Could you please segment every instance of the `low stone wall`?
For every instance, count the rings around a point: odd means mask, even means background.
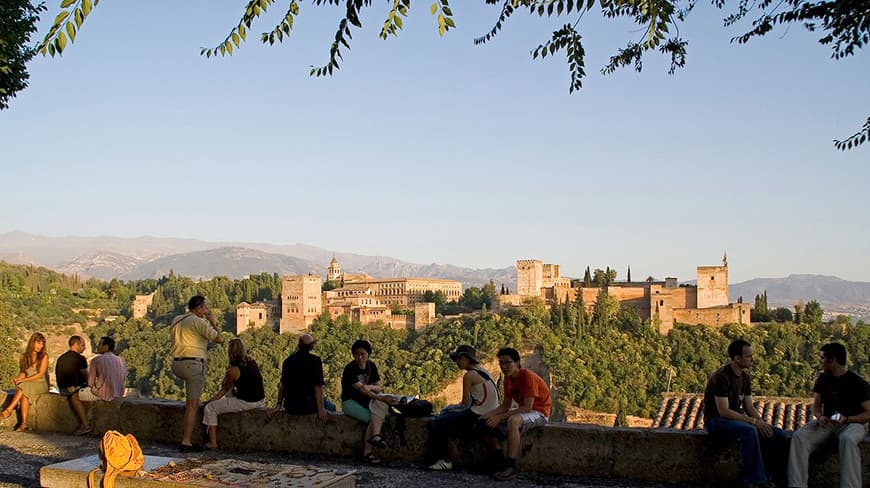
[[[575,476],[711,484],[730,482],[740,479],[736,445],[722,445],[712,442],[704,432],[599,427],[579,424],[551,423],[524,436],[524,455],[520,462],[521,470]],[[361,455],[364,425],[342,414],[332,414],[327,424],[320,423],[315,416],[280,415],[272,419],[266,417],[264,409],[235,414],[225,414],[220,417],[219,442],[224,450],[257,450],[291,452],[338,457],[354,457]],[[127,399],[106,403],[98,402],[88,411],[97,435],[112,428],[144,440],[173,443],[180,439],[183,410],[183,402],[151,399]],[[77,423],[64,397],[52,394],[38,396],[32,406],[28,425],[36,431],[72,433]],[[379,452],[384,459],[418,464],[424,461],[427,419],[407,419],[407,446],[401,447],[395,434],[393,421],[388,419],[384,429],[384,437],[390,447]],[[811,487],[838,487],[839,461],[831,449],[811,457]],[[484,455],[481,444],[452,443],[453,452],[460,452],[466,468],[475,468]],[[861,444],[865,480],[870,480],[870,438]],[[193,439],[201,438],[205,432],[199,423]],[[4,426],[14,426],[13,417],[2,422]],[[5,406],[6,400],[0,391],[0,404]]]

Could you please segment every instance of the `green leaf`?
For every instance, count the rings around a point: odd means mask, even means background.
[[[62,8],[66,8],[72,5],[77,1],[75,0],[63,0],[60,7]]]
[[[61,31],[58,35],[57,40],[57,48],[59,52],[62,52],[65,48],[67,44],[67,39],[66,35],[62,32]]]
[[[74,13],[74,17],[77,29],[78,28],[80,28],[84,20],[84,16],[82,11],[80,8],[76,8]]]
[[[246,31],[244,26],[242,25],[240,25],[238,29],[239,36],[240,36],[242,40],[245,40],[246,38]]]
[[[56,17],[54,21],[54,26],[58,26],[69,16],[69,12],[67,11],[61,11]]]
[[[399,29],[402,29],[403,25],[403,24],[402,20],[400,16],[396,16],[394,19],[394,21],[396,25]]]
[[[93,6],[91,0],[82,0],[82,4],[81,7],[84,14],[86,17],[91,11]]]
[[[233,33],[231,37],[233,42],[236,47],[239,47],[240,38],[238,34],[234,33]]]
[[[455,24],[452,18],[450,17],[445,17],[445,24],[450,27],[455,27]]]
[[[76,31],[74,26],[72,22],[67,22],[66,27],[67,34],[69,35],[70,41],[74,42],[76,34]]]
[[[431,15],[435,15],[438,9],[438,2],[436,1],[434,2],[433,2],[430,8],[431,14]]]

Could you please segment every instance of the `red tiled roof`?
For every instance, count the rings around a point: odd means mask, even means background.
[[[684,430],[704,429],[703,414],[703,393],[663,393],[660,408],[653,422],[653,428],[664,428]],[[761,413],[763,419],[774,426],[789,431],[794,431],[812,419],[812,398],[775,397],[753,396],[756,409]]]

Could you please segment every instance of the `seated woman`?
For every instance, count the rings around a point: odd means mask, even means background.
[[[448,455],[448,435],[451,431],[466,432],[472,432],[480,415],[495,409],[499,406],[498,391],[494,381],[489,373],[479,365],[479,361],[476,357],[476,350],[470,345],[461,345],[450,356],[461,370],[465,371],[462,384],[462,398],[459,404],[445,407],[440,414],[432,419],[428,426],[430,448],[436,462],[428,467],[433,470],[450,470],[453,466]]]
[[[367,424],[363,453],[364,458],[372,463],[379,463],[380,459],[375,456],[372,451],[372,447],[385,448],[386,444],[381,435],[381,429],[390,406],[397,402],[392,396],[382,394],[383,389],[380,383],[380,377],[377,366],[368,359],[373,349],[371,344],[364,340],[356,340],[351,348],[354,359],[345,366],[341,382],[342,390],[341,395],[343,412],[348,415]]]
[[[13,381],[17,388],[8,406],[0,414],[0,418],[7,418],[11,415],[14,408],[20,405],[19,426],[14,430],[20,432],[28,429],[27,419],[30,404],[34,399],[36,395],[48,393],[48,377],[47,373],[48,357],[45,347],[47,341],[42,333],[34,333],[30,338],[25,350],[20,359],[19,365],[20,371]]]
[[[218,415],[222,413],[240,412],[263,407],[265,396],[262,375],[256,362],[248,356],[241,340],[237,338],[231,340],[228,344],[229,367],[226,372],[221,389],[209,399],[204,409],[203,422],[207,427],[209,440],[207,447],[211,449],[217,449],[217,435]]]

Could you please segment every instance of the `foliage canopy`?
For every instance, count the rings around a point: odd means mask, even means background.
[[[673,74],[686,64],[688,41],[679,35],[679,26],[697,6],[696,0],[482,0],[487,5],[500,5],[500,12],[491,30],[473,40],[476,45],[488,43],[500,32],[515,13],[523,11],[530,15],[548,19],[555,18],[567,20],[553,31],[551,38],[530,50],[534,59],[564,53],[570,73],[569,92],[580,90],[586,73],[584,44],[579,25],[584,15],[596,8],[607,19],[630,19],[642,34],[638,38],[628,40],[626,46],[615,53],[601,70],[601,74],[611,74],[620,68],[629,67],[641,72],[644,56],[652,52],[670,58],[669,74]],[[732,38],[732,42],[742,44],[767,34],[778,28],[797,24],[812,32],[820,32],[820,44],[831,46],[833,59],[842,59],[853,55],[870,41],[870,2],[863,0],[783,0],[737,1],[711,0],[713,7],[722,10],[731,8],[723,22],[725,27],[731,27],[749,18],[753,19],[749,30]],[[354,29],[362,29],[361,11],[372,7],[372,0],[312,0],[312,6],[343,6],[344,12],[338,22],[325,64],[310,67],[310,76],[329,76],[339,69],[343,55],[350,47]],[[61,54],[68,44],[74,41],[78,31],[99,0],[62,0],[60,12],[38,49],[44,55]],[[201,48],[200,54],[208,58],[229,56],[244,43],[254,22],[276,4],[276,0],[248,0],[240,18],[223,40],[212,46]],[[300,14],[301,0],[286,0],[286,10],[278,24],[258,36],[261,42],[271,44],[289,39]],[[411,0],[389,0],[379,35],[383,39],[398,35],[412,6]],[[428,10],[435,19],[439,35],[443,36],[457,25],[448,0],[432,0]],[[870,117],[860,130],[843,140],[834,140],[836,149],[847,150],[865,143],[870,136]]]
[[[852,325],[847,317],[833,324],[821,324],[821,307],[814,301],[808,302],[802,323],[778,322],[749,326],[732,324],[719,329],[692,325],[678,325],[663,337],[650,322],[641,320],[633,309],[603,296],[588,314],[581,295],[577,300],[548,307],[539,299],[530,300],[525,306],[498,313],[477,313],[440,321],[421,331],[394,330],[383,324],[362,325],[343,316],[333,319],[326,314],[318,318],[310,328],[318,341],[314,352],[323,358],[327,397],[338,399],[342,369],[351,359],[349,345],[361,337],[374,344],[372,359],[378,364],[389,392],[430,395],[460,375],[448,354],[460,344],[473,344],[483,359],[492,358],[499,347],[512,346],[525,353],[538,349],[550,371],[556,397],[554,418],[561,418],[569,407],[653,417],[663,391],[702,392],[709,373],[727,361],[726,346],[733,338],[747,338],[756,348],[757,362],[752,372],[755,395],[808,396],[817,370],[818,346],[833,339],[847,345],[849,369],[870,378],[870,327],[860,322]],[[17,370],[17,358],[32,330],[65,337],[69,324],[89,325],[84,331],[94,344],[104,334],[116,338],[116,349],[128,365],[128,384],[145,395],[173,399],[183,398],[183,384],[171,373],[168,347],[170,318],[184,310],[187,299],[194,294],[207,295],[227,338],[235,328],[235,306],[241,302],[277,298],[282,283],[278,275],[265,273],[238,281],[221,277],[199,282],[172,274],[158,280],[120,281],[79,280],[41,268],[0,264],[0,362],[0,383],[8,387]],[[269,406],[275,404],[281,363],[295,349],[297,337],[263,328],[244,331],[240,336],[263,372]],[[217,391],[228,361],[225,343],[210,349],[207,391]],[[155,292],[149,315],[141,320],[128,318],[134,294]],[[466,293],[469,309],[483,308],[496,291],[493,284]],[[64,350],[49,350],[52,360]]]
[[[9,101],[20,91],[28,86],[29,75],[26,65],[36,53],[36,48],[29,46],[31,35],[37,31],[36,24],[39,20],[39,15],[45,8],[43,2],[35,5],[29,0],[5,0],[0,8],[0,110],[8,108]]]

